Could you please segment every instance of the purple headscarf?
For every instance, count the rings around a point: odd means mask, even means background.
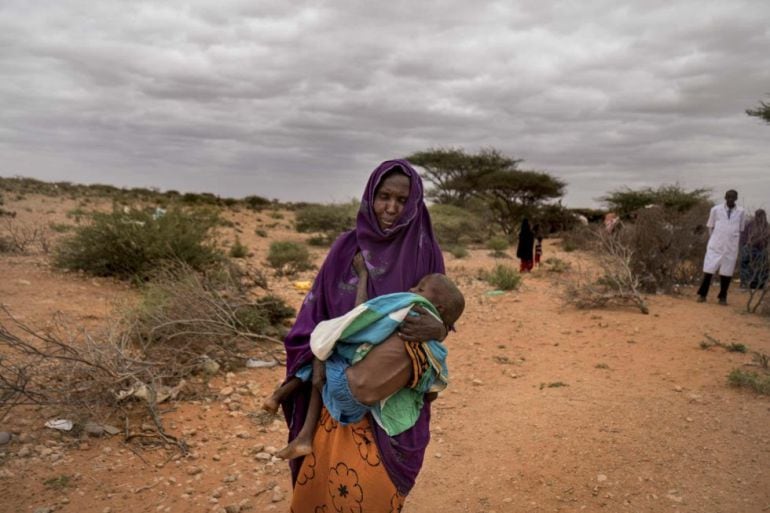
[[[358,278],[352,267],[353,258],[358,251],[362,252],[369,272],[367,296],[371,298],[384,294],[407,291],[427,274],[445,272],[443,256],[433,233],[428,211],[423,199],[422,180],[407,160],[391,160],[382,163],[371,174],[363,195],[355,229],[341,235],[332,246],[301,308],[295,323],[285,340],[287,356],[287,377],[291,377],[303,366],[311,362],[313,357],[309,344],[310,333],[319,322],[345,314],[355,306],[355,295]],[[411,489],[422,465],[424,452],[429,440],[430,406],[426,401],[420,416],[414,427],[395,437],[389,437],[376,423],[372,425],[384,465],[399,492],[405,495]],[[392,228],[381,230],[372,206],[377,188],[390,171],[402,172],[410,178],[410,193],[401,215]],[[283,406],[289,427],[289,440],[295,438],[303,424],[309,399],[310,385],[306,384]],[[294,482],[301,464],[301,458],[290,461]]]

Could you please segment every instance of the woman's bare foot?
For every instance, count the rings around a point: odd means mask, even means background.
[[[312,443],[296,438],[282,449],[275,454],[276,457],[286,460],[290,460],[299,457],[308,455],[312,453]]]
[[[271,413],[276,414],[279,408],[280,404],[274,396],[270,396],[264,401],[262,405],[262,409]]]

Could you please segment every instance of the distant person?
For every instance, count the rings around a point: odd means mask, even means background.
[[[607,233],[612,233],[619,220],[617,214],[613,212],[609,212],[605,214],[603,221],[604,226]]]
[[[766,212],[762,209],[758,209],[755,214],[754,218],[746,224],[745,235],[746,242],[745,246],[748,257],[748,265],[746,281],[747,287],[753,290],[759,289],[763,289],[768,279],[768,275],[770,271],[768,259],[768,246],[770,242],[770,226],[768,223]]]
[[[543,252],[542,247],[543,236],[541,230],[540,224],[535,224],[533,227],[533,231],[535,239],[534,254],[534,265],[538,267],[541,265],[542,253]]]
[[[535,236],[530,226],[528,218],[524,218],[520,228],[516,255],[520,260],[520,273],[529,272],[532,270],[534,263],[534,244]]]
[[[748,227],[751,222],[749,219],[746,226],[746,229],[741,232],[739,240],[739,263],[738,261],[739,268],[740,288],[744,289],[748,288],[748,284],[750,281],[750,253],[747,241],[747,235]]]
[[[725,202],[712,208],[706,225],[709,230],[710,235],[704,261],[703,270],[704,274],[701,286],[698,291],[698,302],[705,302],[707,297],[713,275],[718,272],[720,276],[720,291],[718,297],[719,305],[726,305],[728,289],[736,266],[739,249],[740,234],[745,228],[746,221],[744,208],[736,205],[738,194],[736,190],[728,190],[725,195]]]

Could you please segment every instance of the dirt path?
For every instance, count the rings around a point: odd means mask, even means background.
[[[539,270],[526,278],[521,291],[489,297],[489,286],[476,278],[478,270],[492,267],[493,261],[481,250],[460,261],[448,256],[448,269],[467,296],[467,310],[448,342],[451,385],[434,405],[431,441],[421,475],[403,510],[408,513],[451,512],[715,512],[758,513],[770,510],[770,398],[727,387],[728,371],[751,360],[748,355],[698,347],[705,333],[726,343],[741,342],[756,350],[770,354],[770,322],[741,312],[741,293],[735,290],[730,307],[696,303],[688,296],[650,298],[651,316],[630,308],[581,311],[562,306],[558,276]],[[168,405],[163,417],[169,431],[190,441],[191,455],[184,459],[171,449],[138,449],[115,438],[74,438],[41,427],[47,418],[37,411],[17,411],[0,424],[0,431],[14,431],[14,441],[0,447],[0,512],[185,512],[228,511],[288,511],[289,477],[286,465],[270,456],[286,440],[284,423],[258,414],[260,402],[283,376],[283,368],[247,370],[212,381],[212,399]],[[95,328],[109,319],[116,300],[130,300],[136,292],[121,284],[50,271],[45,257],[0,257],[0,302],[32,324],[41,327],[57,310],[76,323]],[[273,227],[268,240],[253,234],[257,224],[269,222],[243,213],[234,215],[241,239],[253,252],[252,263],[262,263],[269,239],[300,237],[284,226]],[[272,280],[273,289],[297,306],[303,298],[284,281]],[[555,242],[546,240],[545,255],[574,260],[575,254],[561,254]]]

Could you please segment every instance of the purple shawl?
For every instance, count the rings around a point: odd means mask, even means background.
[[[423,199],[422,180],[407,160],[391,160],[382,163],[371,174],[363,195],[355,229],[341,235],[332,246],[301,308],[294,325],[285,339],[287,358],[287,378],[292,376],[313,357],[309,344],[310,333],[319,322],[345,314],[354,307],[357,277],[352,267],[353,258],[360,248],[369,271],[368,298],[395,292],[404,292],[413,286],[427,273],[445,273],[443,257],[433,232],[428,211]],[[405,495],[411,490],[422,465],[424,453],[429,441],[430,406],[427,400],[415,426],[395,437],[389,437],[375,422],[371,423],[384,465],[399,492]],[[372,207],[376,190],[385,175],[395,168],[400,168],[410,179],[410,194],[401,216],[392,228],[381,231]],[[282,406],[289,426],[289,441],[296,437],[304,421],[311,385],[307,384]],[[293,483],[296,479],[302,460],[297,459],[290,461]]]

